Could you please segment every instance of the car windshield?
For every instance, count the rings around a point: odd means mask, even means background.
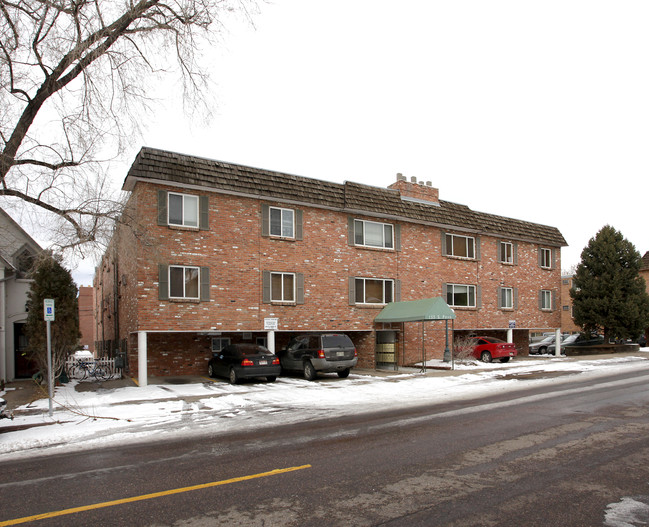
[[[563,340],[563,342],[564,344],[574,342],[578,337],[578,335],[571,335],[567,337]]]
[[[237,345],[235,349],[238,354],[245,356],[263,354],[271,354],[269,350],[263,346],[252,344],[244,344],[240,345]]]
[[[329,348],[342,347],[346,347],[350,346],[349,340],[347,336],[343,335],[332,335],[330,336],[323,337],[323,343],[324,347]]]

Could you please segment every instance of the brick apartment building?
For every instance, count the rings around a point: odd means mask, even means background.
[[[401,176],[386,189],[349,182],[339,184],[152,149],[143,147],[126,176],[123,189],[130,193],[122,224],[118,226],[95,275],[98,353],[124,353],[131,374],[169,375],[205,373],[210,354],[229,341],[257,341],[279,350],[295,333],[335,331],[347,333],[357,346],[360,367],[376,367],[377,350],[393,349],[391,361],[401,366],[443,355],[444,329],[441,323],[374,324],[374,319],[388,302],[441,297],[455,310],[454,334],[479,333],[511,339],[524,354],[530,330],[560,328],[560,250],[566,241],[556,228],[474,211],[470,207],[440,200],[437,188],[408,180]]]

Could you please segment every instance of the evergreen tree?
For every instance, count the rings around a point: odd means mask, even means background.
[[[606,343],[611,338],[621,339],[638,337],[649,324],[649,296],[646,291],[645,281],[639,274],[641,256],[635,248],[619,231],[607,225],[595,235],[581,253],[581,261],[577,267],[570,294],[573,300],[573,317],[576,324],[586,332],[603,332]]]
[[[76,349],[80,337],[78,307],[77,288],[69,271],[61,266],[60,259],[48,252],[43,252],[36,262],[30,277],[33,279],[27,300],[28,316],[25,330],[29,340],[29,352],[42,372],[47,372],[47,335],[43,304],[44,299],[54,299],[55,305],[55,321],[51,322],[51,335],[52,367],[55,378],[59,376],[63,370],[66,358]]]

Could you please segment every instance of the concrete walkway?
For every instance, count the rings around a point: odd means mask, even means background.
[[[24,406],[28,407],[34,401],[49,397],[46,384],[38,385],[32,379],[14,381],[6,384],[3,397],[7,402],[7,410],[10,412],[19,407]],[[74,388],[78,392],[86,392],[112,390],[120,388],[137,386],[137,380],[127,377],[101,382],[81,382]],[[211,379],[207,375],[188,376],[148,377],[148,385],[160,385],[169,384],[173,385],[212,382],[227,382],[222,380]],[[482,372],[486,369],[478,366],[470,370],[464,369],[450,370],[450,364],[439,361],[429,361],[424,374],[435,376],[457,376]],[[386,377],[417,373],[423,373],[420,367],[399,367],[399,370],[387,369],[376,370],[357,368],[353,369],[353,374]],[[622,353],[601,355],[561,356],[560,360],[571,361],[603,360],[614,358],[633,356],[648,358],[648,354],[640,352],[626,352]],[[537,365],[556,357],[552,356],[519,356],[508,367],[514,366]],[[504,367],[503,372],[508,370]]]

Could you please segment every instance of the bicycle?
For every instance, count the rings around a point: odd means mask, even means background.
[[[93,377],[98,381],[103,381],[111,377],[108,371],[93,361],[85,361],[80,359],[74,363],[68,377],[78,379],[81,381],[85,380],[89,377]]]

